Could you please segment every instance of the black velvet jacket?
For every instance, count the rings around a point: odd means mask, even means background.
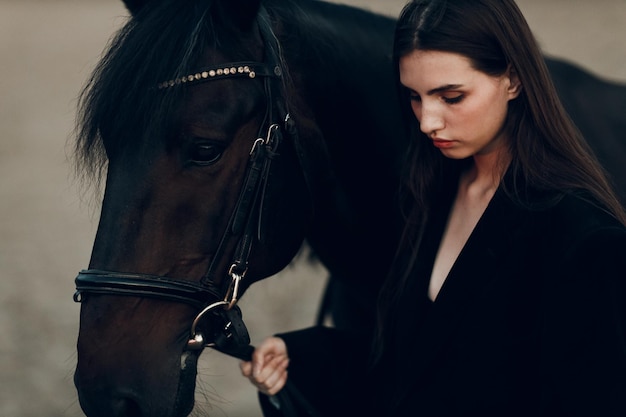
[[[347,415],[417,416],[626,416],[626,228],[594,205],[575,195],[567,195],[549,208],[532,210],[515,205],[502,190],[498,190],[455,263],[434,303],[427,299],[428,280],[449,211],[444,210],[429,224],[412,280],[403,293],[396,314],[388,325],[386,352],[382,361],[372,374],[367,369],[368,342],[343,332],[317,328],[281,335],[286,340],[291,358],[290,377],[318,408],[322,416]],[[274,412],[265,407],[268,416]]]

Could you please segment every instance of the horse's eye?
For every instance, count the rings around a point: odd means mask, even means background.
[[[220,144],[208,142],[199,142],[201,143],[196,143],[192,146],[189,157],[191,163],[198,165],[204,166],[211,165],[217,162],[221,157],[223,153],[224,146]]]

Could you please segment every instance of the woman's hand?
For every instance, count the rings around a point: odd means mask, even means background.
[[[270,396],[274,395],[280,391],[285,385],[287,378],[287,369],[289,362],[286,345],[282,339],[277,337],[270,337],[265,340],[255,349],[250,362],[241,361],[240,366],[243,376],[247,377],[258,390],[263,393]]]

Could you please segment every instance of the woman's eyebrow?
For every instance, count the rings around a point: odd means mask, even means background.
[[[432,95],[443,92],[451,90],[453,90],[461,88],[463,86],[460,84],[447,84],[442,86],[432,89],[427,92],[427,95]]]

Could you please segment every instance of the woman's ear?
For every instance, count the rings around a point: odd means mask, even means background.
[[[508,93],[511,100],[518,97],[523,87],[520,80],[517,72],[513,66],[509,65],[507,72],[507,76],[509,80]]]

